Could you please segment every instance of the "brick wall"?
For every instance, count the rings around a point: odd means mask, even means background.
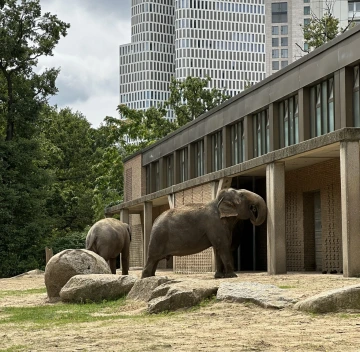
[[[124,176],[125,174],[124,183],[124,200],[128,201],[139,198],[146,194],[146,177],[145,168],[143,168],[141,163],[142,159],[141,160],[141,155],[138,155],[124,163]]]
[[[212,247],[197,254],[188,256],[180,257],[174,257],[174,272],[179,273],[189,273],[206,272],[213,271],[213,265],[212,267],[213,257],[213,252]],[[175,194],[175,207],[193,203],[206,203],[212,200],[212,191],[211,182],[194,188],[179,192]]]
[[[143,267],[143,230],[141,222],[141,217],[137,214],[133,214],[129,216],[129,221],[132,231],[132,240],[130,246],[130,267]]]
[[[341,197],[340,174],[340,166],[339,159],[337,158],[331,160],[297,170],[286,172],[286,235],[287,257],[287,271],[295,271],[314,270],[314,235],[313,202],[312,193],[320,191],[321,209],[322,239],[322,270],[325,271],[337,270],[339,273],[342,269],[341,216]]]

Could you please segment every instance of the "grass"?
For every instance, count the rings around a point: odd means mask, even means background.
[[[36,289],[20,290],[12,290],[4,291],[0,291],[0,299],[7,296],[21,296],[35,294],[39,294],[46,293],[46,288],[40,288]]]
[[[288,289],[297,288],[295,286],[281,285],[283,286],[278,286],[279,288],[284,289]]]
[[[18,345],[5,349],[0,349],[0,352],[15,352],[22,351],[26,350],[26,346],[22,345]]]

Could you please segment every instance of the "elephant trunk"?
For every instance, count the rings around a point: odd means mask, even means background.
[[[263,198],[260,196],[254,193],[252,197],[251,198],[250,205],[250,221],[251,221],[253,225],[258,226],[262,224],[265,220],[267,215],[267,207],[265,202]]]

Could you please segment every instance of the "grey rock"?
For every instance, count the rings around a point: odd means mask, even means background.
[[[294,307],[295,309],[308,312],[319,313],[323,313],[343,311],[350,310],[360,310],[360,285],[354,285],[338,289],[323,292],[319,294],[308,298],[304,300],[297,303]]]
[[[267,284],[262,284],[254,282],[246,282],[236,283],[224,282],[220,284],[217,294],[217,299],[220,300],[234,302],[251,302],[265,308],[269,308],[280,309],[293,304],[297,301],[288,290],[281,289],[276,286]]]
[[[216,283],[204,283],[200,281],[193,281],[190,280],[186,281],[180,281],[165,283],[156,288],[153,292],[148,303],[148,313],[159,313],[165,311],[172,311],[184,308],[189,308],[199,303],[203,300],[216,294],[218,288]]]
[[[53,256],[46,265],[44,278],[48,296],[51,303],[60,299],[59,292],[71,277],[81,274],[111,274],[111,271],[106,261],[94,252],[83,249],[67,249]]]
[[[72,277],[63,287],[60,292],[60,297],[62,301],[75,303],[92,302],[100,302],[104,300],[113,300],[118,299],[126,295],[134,285],[138,278],[131,276],[124,276],[109,274],[90,274],[88,275],[77,275]]]
[[[167,282],[172,281],[166,277],[158,276],[153,276],[151,277],[146,278],[136,281],[136,282],[132,288],[127,296],[128,299],[147,302],[150,298],[154,290],[159,286]]]

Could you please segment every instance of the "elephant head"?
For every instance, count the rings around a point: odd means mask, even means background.
[[[237,219],[244,220],[249,219],[254,225],[259,226],[265,221],[267,213],[267,207],[265,202],[263,198],[255,193],[243,189],[237,190],[231,188],[220,191],[217,197],[217,203],[220,215],[220,218],[231,217],[236,217]]]

